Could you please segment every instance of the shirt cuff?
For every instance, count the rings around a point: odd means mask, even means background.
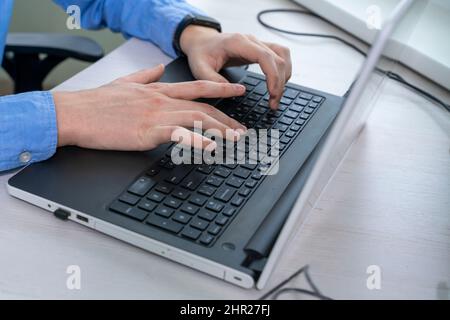
[[[48,159],[55,153],[57,146],[57,127],[56,114],[53,96],[49,91],[43,91],[39,92],[30,92],[21,94],[1,97],[0,100],[0,142],[3,150],[0,159],[0,170],[4,170],[13,168]]]

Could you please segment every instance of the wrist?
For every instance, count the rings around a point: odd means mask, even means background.
[[[73,100],[72,97],[73,93],[67,92],[53,92],[53,96],[55,107],[57,123],[58,139],[58,147],[76,144],[75,137],[76,129],[75,127],[77,122],[73,115],[73,107],[72,109],[69,102]]]
[[[218,35],[219,31],[213,28],[203,26],[195,25],[190,25],[185,28],[181,34],[180,39],[180,47],[183,53],[188,56],[192,49],[196,47],[202,43],[206,43],[210,39]]]

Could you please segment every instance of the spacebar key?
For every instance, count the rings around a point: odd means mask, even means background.
[[[183,225],[181,224],[168,219],[162,218],[155,215],[151,215],[146,221],[146,223],[166,230],[171,232],[176,233],[180,232],[183,227]]]

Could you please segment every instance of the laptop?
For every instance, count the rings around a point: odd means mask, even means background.
[[[266,147],[277,155],[270,168],[278,167],[276,174],[267,169],[266,158],[252,157],[251,139],[244,139],[243,158],[221,163],[174,163],[174,155],[181,147],[174,144],[166,144],[147,152],[123,152],[90,150],[73,147],[60,148],[51,159],[25,167],[8,181],[7,191],[13,196],[49,211],[58,218],[79,223],[174,261],[245,288],[264,288],[275,265],[293,231],[298,229],[345,152],[357,135],[368,115],[370,104],[360,103],[384,48],[393,32],[415,0],[402,0],[387,20],[348,95],[341,97],[291,83],[287,83],[279,110],[269,110],[265,76],[239,68],[232,68],[222,71],[229,81],[243,83],[247,89],[246,96],[206,101],[252,129],[276,133],[278,139],[267,138],[262,145],[260,135],[256,145]],[[187,61],[181,58],[169,63],[161,82],[180,82],[193,80]]]

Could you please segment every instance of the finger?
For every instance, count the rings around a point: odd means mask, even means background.
[[[179,99],[193,100],[200,98],[225,98],[229,97],[240,96],[245,93],[245,87],[240,84],[220,83],[204,80],[200,80],[198,81],[186,82],[160,85],[158,84],[150,84],[149,86],[166,95],[172,98]]]
[[[198,111],[190,111],[180,111],[168,112],[164,113],[158,117],[158,122],[163,125],[176,126],[181,126],[187,128],[191,128],[198,129],[202,131],[209,130],[217,130],[222,134],[222,138],[229,140],[239,140],[243,132],[239,129],[234,129],[205,113]]]
[[[271,50],[252,41],[245,36],[238,34],[234,36],[226,47],[227,52],[229,56],[238,56],[251,62],[255,62],[259,64],[267,79],[268,88],[271,98],[271,107],[276,108],[278,104],[275,100],[280,100],[284,85],[283,84],[284,76],[280,75],[279,69],[275,60],[276,54]]]
[[[203,103],[193,101],[181,100],[177,100],[172,103],[169,103],[165,110],[170,111],[197,111],[205,113],[209,115],[233,129],[239,129],[245,132],[247,129],[246,127],[234,119],[230,117],[216,108],[210,105]]]
[[[265,46],[266,45],[270,48],[286,62],[285,71],[286,78],[285,79],[286,82],[291,78],[292,74],[292,61],[290,51],[287,47],[284,47],[277,44],[264,42]]]
[[[217,147],[217,143],[206,137],[202,135],[179,126],[157,126],[148,129],[145,136],[145,140],[149,142],[149,147],[155,147],[162,144],[172,141],[178,143],[188,146],[193,146],[197,148],[205,149],[211,151]]]
[[[159,80],[163,74],[165,68],[163,64],[162,64],[150,69],[145,69],[128,75],[120,78],[115,81],[117,83],[134,83],[147,84],[153,82],[155,82]]]
[[[214,69],[212,65],[206,61],[197,61],[194,63],[190,64],[192,72],[196,79],[203,80],[207,80],[220,83],[228,83],[227,79],[221,75],[220,75],[216,69]],[[219,71],[222,67],[224,66],[220,66]]]
[[[264,43],[255,37],[251,35],[247,36],[247,37],[258,45],[265,48],[267,50],[273,55],[278,73],[279,77],[278,78],[277,89],[273,91],[269,90],[270,96],[269,103],[272,109],[276,109],[282,96],[284,90],[284,86],[286,82],[286,64],[283,58],[277,54],[277,53]]]

